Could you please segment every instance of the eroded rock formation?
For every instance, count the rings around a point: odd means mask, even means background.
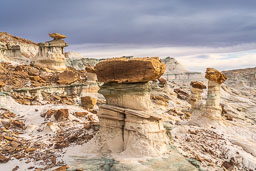
[[[202,126],[210,126],[215,124],[219,124],[222,119],[221,112],[222,114],[222,109],[220,105],[220,94],[221,84],[226,80],[226,76],[224,74],[217,70],[213,68],[207,68],[205,78],[208,79],[208,90],[206,103],[204,106],[202,103],[202,98],[201,94],[203,91],[202,89],[206,88],[204,85],[198,82],[192,82],[191,85],[191,92],[190,103],[192,107],[192,117],[190,123]]]
[[[96,72],[99,80],[104,81],[104,85],[100,89],[99,93],[103,94],[106,99],[106,104],[100,106],[99,115],[101,127],[98,135],[94,139],[93,143],[97,145],[96,151],[98,152],[115,153],[133,156],[150,155],[160,155],[166,151],[167,139],[162,123],[162,116],[154,113],[151,108],[150,94],[151,88],[150,83],[146,82],[161,76],[163,74],[165,66],[160,62],[158,58],[137,58],[128,60],[121,58],[104,61],[96,65]],[[115,83],[109,83],[111,82],[117,82]]]
[[[189,102],[191,105],[192,109],[200,109],[202,106],[202,97],[203,89],[206,89],[206,87],[203,83],[196,81],[195,82],[191,82],[191,84],[189,85],[191,85],[190,89],[191,93],[190,95]]]
[[[64,52],[64,47],[68,46],[68,44],[62,39],[66,37],[67,36],[56,33],[50,33],[49,36],[53,38],[53,40],[43,43],[39,43],[39,51],[35,59],[35,64],[36,64],[44,68],[47,68],[51,70],[60,71],[65,70],[66,68]]]
[[[205,78],[208,79],[208,91],[206,105],[206,110],[208,117],[215,119],[219,119],[221,118],[221,114],[220,97],[220,92],[221,84],[227,79],[225,75],[217,70],[213,68],[207,68]]]

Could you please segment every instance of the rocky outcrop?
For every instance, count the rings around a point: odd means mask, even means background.
[[[127,60],[129,59],[117,58],[119,59],[106,60],[96,65],[96,72],[99,80],[104,82],[99,91],[106,99],[106,104],[100,106],[98,115],[100,119],[100,123],[101,127],[99,132],[91,143],[96,146],[91,150],[103,153],[115,153],[132,156],[154,156],[162,154],[166,151],[166,146],[168,142],[162,122],[162,116],[155,114],[152,110],[152,106],[150,98],[151,85],[147,81],[161,76],[164,71],[164,65],[160,62],[158,58],[138,58]]]
[[[38,52],[38,45],[35,43],[29,40],[25,39],[15,36],[12,35],[6,32],[0,32],[0,42],[4,43],[5,44],[9,44],[9,46],[13,47],[18,46],[21,48],[14,53],[16,53],[15,56],[12,54],[11,57],[17,57],[22,58],[20,57],[31,58],[35,57]],[[12,52],[10,48],[10,52],[7,53],[11,54]]]
[[[205,81],[203,74],[200,72],[191,72],[187,69],[174,58],[168,57],[165,58],[160,60],[166,65],[166,70],[163,76],[165,77],[167,81],[173,81],[177,83],[182,83],[188,85],[189,85],[191,81]]]
[[[96,65],[96,71],[99,82],[109,83],[113,82],[120,83],[127,83],[146,82],[157,79],[164,73],[165,69],[165,65],[160,61],[158,57],[153,57],[155,58],[134,58],[130,59],[124,58],[115,58],[107,60],[105,60],[101,62]]]
[[[68,46],[68,44],[63,40],[61,39],[65,38],[65,36],[57,33],[51,33],[50,36],[54,38],[53,40],[43,43],[39,43],[39,51],[34,61],[35,64],[41,66],[41,67],[56,71],[62,71],[66,69],[66,63],[64,53],[64,47]]]
[[[197,82],[191,82],[191,84],[189,85],[191,85],[190,89],[191,93],[189,98],[189,102],[191,105],[192,109],[200,109],[202,106],[202,97],[203,89],[206,89],[206,87],[203,83],[199,82],[195,81]]]

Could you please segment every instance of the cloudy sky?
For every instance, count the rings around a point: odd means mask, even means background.
[[[43,42],[49,40],[48,32],[57,32],[65,34],[69,37],[65,40],[70,44],[66,51],[79,51],[86,57],[95,57],[99,58],[119,56],[156,56],[163,57],[170,56],[176,58],[189,69],[193,71],[202,71],[207,67],[213,67],[223,70],[238,68],[255,67],[256,61],[256,0],[146,0],[40,0],[6,0],[1,2],[0,9],[1,22],[0,23],[0,31],[3,31],[38,42]]]

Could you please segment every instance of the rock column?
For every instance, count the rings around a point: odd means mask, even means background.
[[[190,88],[191,94],[189,100],[190,105],[191,103],[192,110],[197,109],[201,109],[202,105],[202,97],[203,89],[206,89],[206,86],[200,82],[196,81],[195,82],[191,82],[191,86]]]
[[[152,111],[150,97],[151,85],[147,82],[158,78],[164,73],[165,65],[161,63],[158,58],[138,58],[132,59],[118,58],[101,62],[96,65],[96,73],[99,81],[105,83],[101,87],[99,93],[103,94],[106,99],[106,104],[100,106],[99,115],[100,123],[101,127],[99,133],[95,136],[93,144],[96,144],[97,148],[93,150],[103,153],[124,154],[132,157],[139,156],[147,156],[160,155],[166,151],[166,145],[168,141],[163,127],[161,115],[157,115]]]
[[[220,98],[220,94],[221,84],[227,79],[225,75],[217,70],[213,68],[207,68],[205,78],[209,80],[208,83],[208,91],[206,105],[206,112],[208,117],[214,119],[221,119],[221,113]]]

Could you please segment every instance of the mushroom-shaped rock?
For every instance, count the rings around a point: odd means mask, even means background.
[[[194,88],[201,89],[206,89],[206,86],[202,83],[198,81],[193,81],[189,84]]]
[[[207,68],[205,78],[211,81],[218,82],[216,83],[222,84],[227,78],[224,74],[217,70],[213,68]]]
[[[130,59],[124,58],[114,58],[107,60],[105,60],[97,64],[95,68],[99,83],[100,82],[109,83],[113,82],[118,83],[131,83],[146,82],[160,78],[163,73],[164,73],[166,66],[159,59],[159,57],[147,57],[143,58],[134,58]]]
[[[58,33],[50,33],[49,36],[55,40],[63,39],[67,37],[66,36],[62,34]]]

